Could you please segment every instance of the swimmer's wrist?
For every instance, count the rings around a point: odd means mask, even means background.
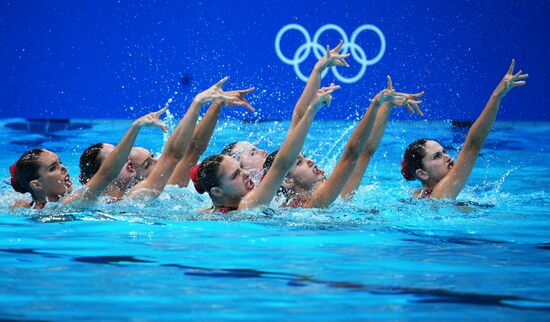
[[[203,106],[201,105],[207,104],[201,100],[202,99],[198,97],[194,97],[192,101],[192,105],[199,106]]]
[[[492,94],[492,98],[497,99],[501,99],[505,96],[506,92],[506,90],[499,88],[497,88]]]
[[[319,109],[322,104],[316,103],[314,104],[309,105],[307,109],[306,108],[306,112],[310,113],[314,113]]]
[[[136,120],[132,123],[131,128],[133,128],[140,129],[143,125],[143,124],[140,120],[139,118],[138,120]]]
[[[371,100],[371,106],[375,107],[379,107],[381,104],[381,96],[379,92],[378,94],[374,96]]]
[[[326,66],[322,61],[318,61],[315,65],[313,71],[313,72],[320,73],[321,73],[325,70]]]

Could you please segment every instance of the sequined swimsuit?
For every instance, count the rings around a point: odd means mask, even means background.
[[[219,206],[217,207],[213,207],[213,211],[219,211],[217,212],[227,213],[231,211],[235,211],[239,209],[237,207],[225,206]]]
[[[427,188],[425,189],[423,188],[420,193],[419,199],[420,198],[422,199],[427,198],[431,198],[432,190],[431,188]]]

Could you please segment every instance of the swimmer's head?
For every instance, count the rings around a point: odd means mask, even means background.
[[[208,157],[196,168],[192,171],[191,176],[196,189],[200,193],[208,192],[215,205],[225,205],[229,202],[238,202],[249,192],[254,189],[255,185],[247,171],[242,169],[239,163],[236,159],[223,155],[214,155]]]
[[[238,160],[242,168],[249,171],[252,170],[261,170],[266,159],[267,155],[267,151],[258,148],[250,142],[246,141],[237,141],[239,142],[234,142],[228,145],[222,150],[221,154],[230,156]]]
[[[141,147],[133,147],[129,155],[129,159],[132,163],[136,172],[135,179],[139,181],[143,180],[149,176],[158,161],[154,156],[151,151]]]
[[[62,164],[58,156],[54,153],[48,150],[39,148],[27,151],[22,155],[12,167],[12,187],[17,191],[23,193],[29,192],[35,200],[42,200],[57,201],[61,197],[68,193],[72,193],[72,184],[66,166]]]
[[[82,154],[80,158],[80,171],[81,169],[79,180],[82,184],[86,184],[99,170],[101,166],[110,153],[115,149],[114,145],[107,143],[97,143],[87,148]],[[131,181],[136,175],[134,163],[129,159],[123,167],[116,180],[127,182]]]
[[[286,195],[287,195],[292,191],[300,190],[301,191],[311,191],[317,184],[326,180],[324,171],[317,166],[314,161],[308,158],[304,155],[301,152],[295,163],[288,173],[284,180],[281,188],[279,191]],[[267,157],[263,167],[264,176],[269,171],[278,152],[278,149]]]
[[[82,154],[79,161],[80,169],[80,175],[79,180],[82,185],[86,184],[95,174],[99,169],[101,165],[103,160],[99,156],[100,152],[103,147],[104,143],[96,143],[85,150]]]
[[[418,179],[424,184],[432,186],[436,184],[450,172],[454,164],[453,159],[447,154],[445,150],[438,142],[427,139],[419,139],[410,144],[407,148],[403,156],[401,173],[406,180],[413,180]]]

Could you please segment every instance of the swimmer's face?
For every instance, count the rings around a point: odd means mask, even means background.
[[[248,172],[240,167],[239,161],[230,157],[224,157],[219,167],[220,177],[220,181],[219,186],[212,189],[219,189],[225,198],[235,199],[239,199],[243,197],[255,187],[255,185]]]
[[[258,148],[254,145],[247,141],[239,141],[232,150],[232,154],[236,155],[240,162],[241,167],[246,170],[261,170],[266,159],[268,155],[267,151]]]
[[[118,175],[116,180],[130,181],[131,180],[135,177],[136,173],[134,169],[133,163],[129,160],[128,160],[123,167]],[[104,162],[108,156],[112,153],[115,148],[115,146],[111,144],[107,143],[104,143],[98,157]]]
[[[436,141],[429,140],[424,144],[425,151],[425,155],[422,160],[422,167],[429,180],[433,182],[438,182],[442,179],[449,173],[452,168],[454,164],[453,159],[448,155],[443,147]],[[421,176],[418,176],[422,179],[426,179]]]
[[[295,185],[303,188],[308,190],[312,188],[316,184],[325,180],[325,176],[324,171],[317,166],[314,161],[306,157],[302,154],[300,154],[295,164],[287,176],[287,178],[292,179]]]
[[[140,147],[133,147],[130,154],[129,159],[132,163],[136,172],[136,179],[140,181],[148,177],[152,170],[155,166],[158,160],[153,155],[150,151],[144,148]]]
[[[48,150],[43,150],[37,160],[39,166],[38,175],[39,175],[38,179],[31,181],[30,185],[35,193],[45,196],[51,201],[56,201],[64,195],[72,192],[72,182],[68,173],[67,172],[67,167],[62,164],[58,156],[54,153]]]

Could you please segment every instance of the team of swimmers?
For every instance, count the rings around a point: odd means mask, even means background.
[[[32,200],[19,200],[11,207],[43,209],[47,202],[72,203],[85,203],[96,201],[101,195],[106,202],[115,202],[124,198],[143,200],[155,199],[169,183],[186,188],[191,179],[198,193],[208,193],[212,201],[211,211],[221,212],[269,206],[276,195],[280,195],[283,201],[280,206],[314,208],[327,207],[339,197],[351,198],[360,184],[368,165],[382,138],[392,106],[402,106],[422,116],[419,99],[425,92],[410,94],[396,91],[389,76],[387,87],[373,97],[365,113],[350,137],[338,162],[329,176],[301,152],[306,136],[316,114],[324,106],[330,106],[333,93],[341,87],[334,84],[321,88],[321,75],[327,68],[349,66],[346,59],[350,54],[341,54],[342,40],[333,50],[327,46],[326,55],[317,62],[294,109],[290,127],[281,147],[270,154],[246,141],[232,142],[219,154],[207,157],[200,164],[196,163],[207,148],[223,106],[242,106],[254,111],[245,96],[255,88],[225,92],[222,88],[227,77],[195,96],[185,115],[169,137],[160,157],[156,159],[147,149],[133,146],[140,129],[147,126],[160,127],[164,132],[169,129],[159,118],[171,104],[170,99],[161,110],[146,115],[134,121],[117,146],[100,142],[87,148],[80,158],[80,181],[84,187],[75,192],[66,168],[54,152],[40,148],[26,151],[10,168],[12,186],[17,192],[30,194]],[[420,180],[422,187],[412,193],[415,198],[456,198],[464,186],[492,127],[502,98],[514,87],[524,85],[528,75],[520,71],[514,74],[515,60],[490,97],[481,114],[470,129],[456,161],[450,157],[440,143],[425,138],[414,141],[406,148],[401,165],[401,172],[406,180]],[[211,103],[202,121],[196,124],[202,106]]]

